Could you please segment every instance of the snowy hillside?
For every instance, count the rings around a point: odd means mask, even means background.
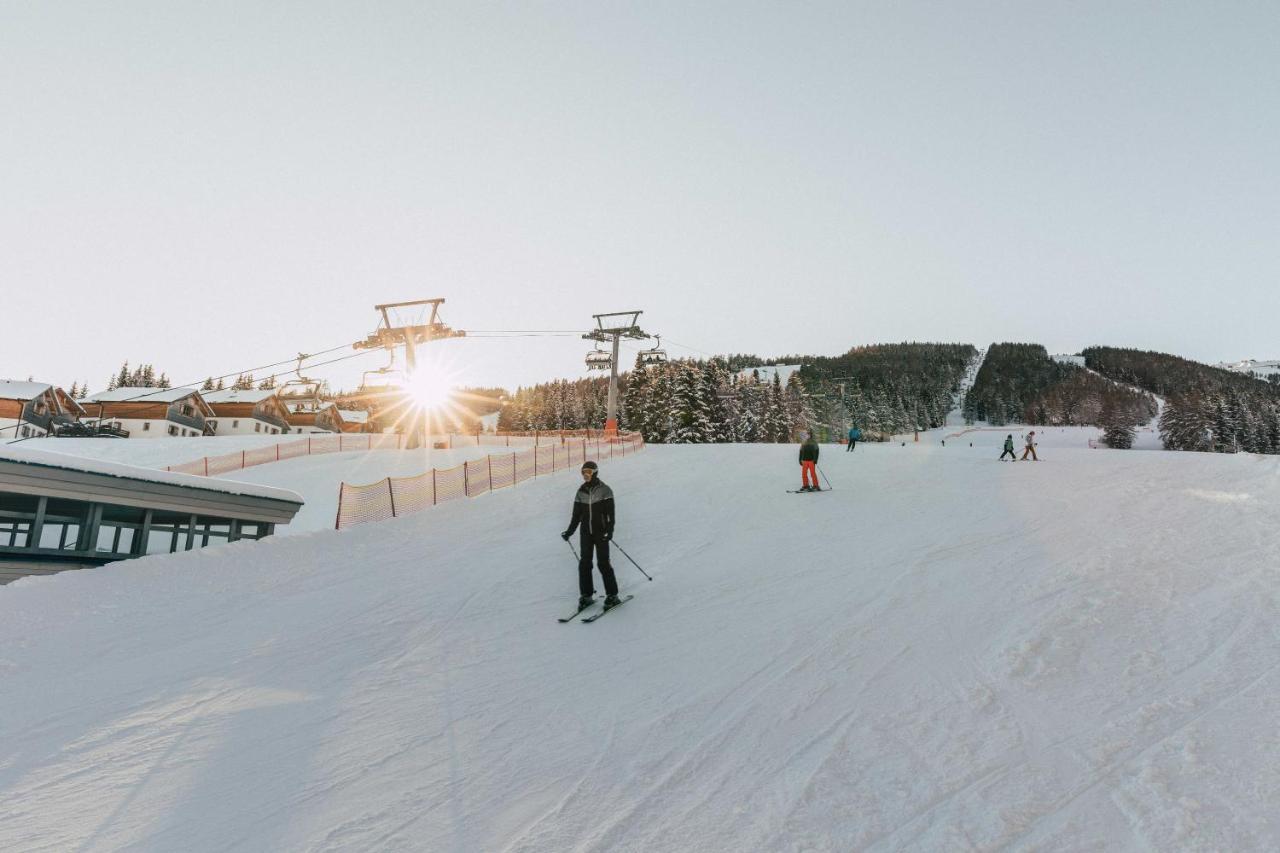
[[[820,463],[837,490],[817,495],[786,495],[799,481],[795,446],[655,446],[601,470],[618,495],[618,541],[657,578],[649,584],[619,555],[618,577],[636,599],[592,625],[556,623],[576,597],[573,557],[557,535],[567,522],[574,477],[558,475],[395,521],[142,559],[96,570],[21,580],[0,590],[0,850],[846,851],[851,850],[1270,850],[1280,848],[1280,572],[1280,459],[1242,455],[1142,453],[1047,447],[1041,463],[996,463],[991,448],[951,442],[860,446],[851,454],[827,446]]]

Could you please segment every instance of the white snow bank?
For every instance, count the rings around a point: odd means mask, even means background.
[[[593,625],[555,623],[577,597],[574,559],[558,536],[568,519],[574,479],[551,477],[383,524],[217,547],[14,583],[0,590],[0,849],[612,851],[1280,849],[1280,631],[1280,460],[1237,455],[1105,452],[1062,448],[1042,463],[1007,465],[949,446],[865,446],[852,453],[822,451],[821,465],[837,489],[820,495],[786,495],[800,481],[794,446],[654,446],[601,470],[618,495],[617,541],[657,578],[650,584],[619,557],[619,580],[637,598]],[[1185,489],[1252,495],[1250,502],[1212,503]]]
[[[107,475],[129,480],[162,483],[224,493],[262,497],[301,503],[304,499],[292,490],[165,471],[92,459],[55,452],[27,449],[17,452],[0,445],[0,460],[24,463],[35,466],[40,466]]]

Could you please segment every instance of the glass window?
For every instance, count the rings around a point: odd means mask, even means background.
[[[231,521],[226,519],[199,517],[195,543],[196,547],[202,547],[213,544],[224,544],[229,541],[231,530]]]
[[[239,426],[239,421],[237,420],[233,420],[233,428],[238,428]]]
[[[62,550],[77,550],[79,537],[89,513],[90,505],[84,502],[58,499],[48,499],[44,519],[37,547],[45,549]]]
[[[190,516],[158,511],[154,514],[145,550],[146,554],[168,553],[185,550],[190,522]]]
[[[178,428],[171,424],[168,428],[168,434],[171,436],[178,436]]]
[[[23,548],[28,546],[32,522],[10,518],[0,517],[0,547]]]
[[[151,426],[151,422],[144,422],[143,426],[143,430],[145,431],[149,431]]]

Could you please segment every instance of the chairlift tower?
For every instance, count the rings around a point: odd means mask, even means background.
[[[382,317],[381,325],[363,341],[353,344],[354,349],[386,348],[394,354],[394,346],[404,346],[408,377],[412,377],[417,369],[415,346],[437,340],[466,336],[465,331],[454,330],[439,319],[439,308],[446,300],[442,298],[427,299],[374,305]],[[420,307],[430,307],[430,316],[424,324],[398,325],[391,320],[390,312],[396,309]],[[410,450],[422,445],[426,419],[416,412],[411,418],[406,445]]]
[[[650,337],[637,326],[638,317],[643,311],[625,311],[593,315],[597,325],[591,332],[584,334],[582,338],[600,343],[612,343],[612,348],[608,363],[610,378],[607,401],[605,433],[616,435],[618,429],[617,420],[617,398],[619,347],[621,338],[636,339],[646,339]],[[604,369],[604,353],[597,349],[587,355],[587,365],[589,369]]]

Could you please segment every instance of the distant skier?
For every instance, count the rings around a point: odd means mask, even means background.
[[[811,432],[801,445],[799,452],[799,459],[802,471],[802,492],[817,491],[822,491],[818,481],[818,475],[816,467],[819,456],[819,444]],[[812,485],[809,484],[812,477]]]
[[[859,428],[855,427],[851,427],[848,433],[847,452],[855,449],[856,442],[861,439],[861,432]]]
[[[1021,460],[1026,462],[1029,453],[1033,461],[1038,461],[1035,448],[1035,431],[1033,430],[1027,434],[1025,441],[1025,448]]]
[[[1004,443],[1003,451],[1000,457],[999,461],[1003,461],[1006,454],[1010,457],[1011,461],[1018,461],[1014,447],[1014,442],[1011,434],[1008,434]]]
[[[594,601],[594,594],[592,557],[593,551],[604,584],[606,596],[603,606],[607,609],[619,604],[617,582],[610,562],[609,543],[613,534],[615,522],[615,504],[612,489],[598,478],[598,465],[593,461],[585,461],[581,469],[583,482],[575,494],[571,523],[561,535],[565,542],[581,526],[579,564],[580,608],[584,608]]]

